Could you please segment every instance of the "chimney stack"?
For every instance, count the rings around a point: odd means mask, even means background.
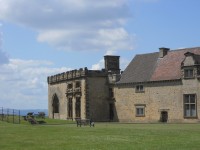
[[[167,56],[167,54],[170,49],[168,48],[162,47],[160,48],[159,49],[159,58],[163,58],[166,54]]]
[[[120,56],[117,56],[108,55],[104,56],[105,65],[105,69],[106,71],[110,71],[111,73],[120,74],[120,67],[119,60]]]

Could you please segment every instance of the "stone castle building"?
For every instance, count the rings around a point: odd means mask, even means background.
[[[70,119],[81,118],[86,119],[86,118],[95,120],[96,121],[109,121],[114,119],[114,109],[113,88],[114,84],[119,78],[120,71],[119,64],[119,56],[104,56],[105,64],[105,69],[99,70],[88,70],[87,68],[76,70],[74,70],[55,75],[48,77],[48,109],[50,118],[61,119]]]
[[[160,51],[153,53],[140,55],[136,55],[135,57],[128,66],[123,73],[120,80],[116,85],[114,89],[115,97],[115,102],[116,110],[115,119],[121,122],[123,121],[128,122],[195,122],[199,122],[200,110],[200,48],[191,48],[176,50],[171,50],[167,48],[160,48]]]
[[[49,118],[71,119],[77,117],[86,118],[91,118],[97,121],[110,121],[110,120],[122,122],[199,122],[200,110],[200,48],[190,48],[175,50],[171,50],[167,48],[160,48],[158,52],[146,54],[136,55],[127,67],[122,74],[120,74],[119,61],[119,56],[105,56],[105,69],[99,70],[92,70],[84,69],[74,70],[48,77]]]

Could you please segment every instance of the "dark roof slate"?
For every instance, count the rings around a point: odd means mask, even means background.
[[[122,74],[120,81],[117,83],[122,83],[139,82],[143,82],[148,81],[150,80],[156,64],[157,63],[157,59],[159,55],[159,53],[157,52],[155,53],[139,55],[136,55]]]
[[[185,49],[173,50],[169,51],[167,55],[162,58],[159,58],[159,52],[153,53],[148,54],[136,55],[122,74],[120,81],[117,83],[136,83],[141,82],[156,81],[173,80],[180,79],[181,77],[181,64],[185,58],[187,56],[183,55],[188,52],[196,54],[194,58],[199,64],[200,60],[200,58],[196,55],[200,55],[200,47],[196,47],[198,48],[189,48]]]

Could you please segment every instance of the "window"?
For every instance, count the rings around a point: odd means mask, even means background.
[[[200,74],[200,67],[198,67],[197,70],[197,75],[199,78]]]
[[[144,86],[142,85],[137,85],[136,88],[136,92],[144,92]]]
[[[68,101],[68,118],[72,118],[73,116],[73,107],[72,98],[69,98]]]
[[[72,89],[73,85],[72,83],[69,83],[67,87],[68,89]]]
[[[77,81],[75,85],[76,88],[80,87],[81,85],[79,81]]]
[[[76,113],[76,117],[81,117],[81,106],[80,97],[76,97],[76,102],[75,107],[76,111],[75,109]]]
[[[145,115],[145,105],[135,105],[136,111],[136,117],[144,117]]]
[[[184,95],[184,117],[196,117],[197,116],[196,111],[196,95],[194,94],[188,94]]]
[[[56,94],[54,94],[53,99],[52,108],[53,106],[53,113],[59,113],[59,100]]]
[[[109,97],[112,98],[114,97],[113,88],[109,88]]]
[[[184,72],[184,77],[187,78],[193,78],[194,77],[193,70],[194,69],[185,69]]]

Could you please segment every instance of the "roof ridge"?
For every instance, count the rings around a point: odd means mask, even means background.
[[[169,52],[179,51],[186,50],[199,49],[200,49],[200,47],[193,47],[189,48],[186,48],[174,49],[171,50],[171,48]]]
[[[160,52],[152,52],[150,53],[138,54],[134,55],[136,56],[147,55],[159,53]]]
[[[200,49],[200,47],[192,47],[190,48],[181,48],[175,49],[171,49],[167,52],[172,52],[177,51],[188,50],[186,49],[190,50],[195,49]],[[147,55],[152,54],[159,53],[159,51],[155,52],[153,52],[140,54],[136,54],[135,56],[140,55]]]

